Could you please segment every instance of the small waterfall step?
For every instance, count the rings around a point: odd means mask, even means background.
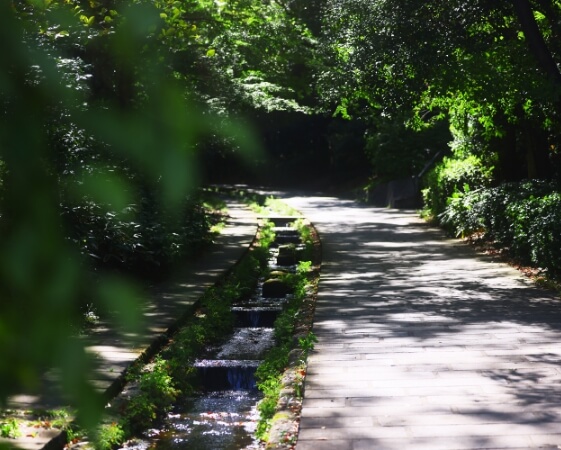
[[[258,221],[268,221],[273,223],[274,227],[289,227],[293,225],[295,221],[299,219],[299,217],[293,216],[283,216],[280,215],[276,216],[262,216],[258,217]]]
[[[208,391],[247,390],[256,390],[257,388],[255,376],[255,372],[261,361],[253,360],[201,360],[194,363],[194,368],[198,370],[201,385]]]
[[[269,307],[272,308],[277,307],[281,307],[286,304],[289,300],[289,296],[282,297],[276,298],[264,298],[260,296],[255,296],[240,302],[235,303],[234,308],[240,307],[245,308]]]
[[[302,243],[299,231],[295,228],[285,227],[287,228],[281,227],[274,227],[273,231],[275,235],[274,245],[277,246],[289,244],[293,244],[297,245]]]
[[[281,307],[275,306],[256,306],[252,307],[248,306],[238,306],[236,307],[232,307],[232,312],[234,315],[236,320],[235,325],[237,327],[242,327],[259,328],[266,327],[268,328],[273,327],[275,321],[282,309]]]

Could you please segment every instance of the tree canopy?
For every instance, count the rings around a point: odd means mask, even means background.
[[[464,139],[474,139],[484,143],[489,154],[497,153],[501,178],[511,179],[523,176],[536,177],[549,177],[553,175],[548,159],[558,157],[557,141],[559,130],[559,72],[556,61],[560,61],[558,16],[560,5],[556,2],[537,2],[521,1],[497,3],[455,1],[451,2],[330,0],[324,9],[326,18],[323,38],[330,50],[333,69],[325,71],[322,77],[321,89],[343,115],[404,121],[414,128],[421,128],[445,117],[450,122],[459,147]],[[532,140],[535,144],[509,145],[509,141]],[[527,167],[515,173],[515,164]]]

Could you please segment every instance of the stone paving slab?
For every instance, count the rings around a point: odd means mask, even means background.
[[[93,357],[95,369],[90,380],[100,393],[113,387],[125,370],[156,340],[173,328],[177,322],[202,295],[211,286],[239,260],[253,241],[258,226],[257,216],[242,204],[231,200],[226,200],[229,217],[226,226],[210,248],[199,259],[189,262],[177,272],[171,280],[148,291],[144,311],[146,326],[145,331],[138,336],[128,337],[120,333],[107,323],[100,323],[86,338],[86,349]],[[16,395],[9,399],[7,408],[17,410],[43,410],[57,408],[67,404],[57,391],[57,375],[49,372],[45,377],[41,393]],[[15,440],[0,440],[24,449],[35,450],[42,448],[55,436],[60,433],[45,429],[35,438],[25,437]]]
[[[317,228],[322,239],[323,259],[314,326],[318,342],[309,359],[300,429],[296,450],[486,449],[561,448],[561,304],[559,298],[535,286],[514,269],[475,252],[459,241],[448,239],[438,230],[424,225],[415,212],[363,207],[351,201],[326,197],[299,197],[287,195],[285,201],[302,212]]]

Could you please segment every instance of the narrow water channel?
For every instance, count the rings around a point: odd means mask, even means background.
[[[174,411],[168,418],[165,431],[159,434],[151,448],[161,450],[202,450],[219,449],[224,450],[259,449],[260,445],[253,437],[258,417],[256,406],[261,397],[258,390],[223,390],[221,391],[211,391],[198,397],[183,399],[182,403],[177,405]]]
[[[231,306],[236,319],[236,329],[225,343],[213,352],[211,358],[198,360],[195,364],[205,391],[198,396],[182,398],[168,417],[162,430],[155,432],[151,439],[135,446],[135,450],[241,450],[254,450],[263,448],[254,436],[258,418],[257,405],[262,395],[257,389],[254,373],[265,354],[274,344],[273,323],[288,299],[287,294],[280,295],[275,290],[268,292],[264,287],[266,280],[261,279],[253,295]],[[296,260],[287,259],[282,253],[282,247],[287,244],[299,245],[300,241],[297,230],[291,226],[291,222],[284,221],[274,229],[277,237],[270,251],[269,267],[271,271],[294,271]]]

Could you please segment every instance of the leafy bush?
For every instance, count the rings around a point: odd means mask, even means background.
[[[427,175],[425,181],[426,187],[423,191],[423,197],[426,210],[435,218],[444,211],[454,196],[460,194],[491,185],[493,168],[487,167],[483,164],[479,157],[474,155],[470,155],[465,158],[461,159],[445,157],[442,162],[434,167]]]
[[[179,393],[170,374],[168,362],[160,358],[156,358],[147,371],[143,372],[138,380],[139,394],[132,397],[126,407],[125,416],[125,420],[129,431],[133,433],[147,429],[152,423],[172,406]]]
[[[282,386],[279,374],[285,369],[288,363],[288,357],[290,349],[290,344],[286,344],[280,347],[274,347],[267,356],[266,361],[260,364],[256,372],[256,377],[260,380],[258,385],[260,390],[263,394],[263,399],[259,402],[258,407],[260,414],[260,418],[257,425],[256,434],[257,437],[264,440],[271,425],[271,420],[275,414],[278,400]]]
[[[111,422],[113,423],[104,424],[100,426],[95,437],[94,447],[98,450],[111,450],[119,446],[124,442],[125,438],[125,432],[121,426],[115,422]]]
[[[97,268],[106,268],[135,273],[139,275],[155,277],[161,276],[171,265],[182,258],[196,253],[206,243],[210,240],[210,223],[199,201],[192,201],[186,204],[183,213],[176,217],[166,212],[154,201],[144,196],[140,205],[129,205],[124,212],[108,211],[106,207],[87,200],[75,205],[63,205],[63,216],[69,230],[71,241],[79,247],[81,253],[89,258]]]
[[[534,180],[520,183],[508,183],[495,188],[482,189],[469,192],[452,199],[440,218],[458,234],[467,235],[477,232],[483,232],[486,239],[508,250],[511,255],[522,263],[531,264],[547,270],[554,276],[561,274],[561,193],[556,183]]]

